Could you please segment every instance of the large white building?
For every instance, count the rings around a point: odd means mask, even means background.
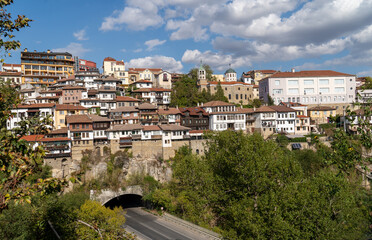
[[[273,99],[275,104],[279,104],[281,102],[295,102],[310,105],[334,105],[332,106],[352,104],[355,101],[356,79],[354,75],[347,74],[328,70],[315,70],[317,71],[283,72],[278,72],[260,81],[259,88],[260,99],[261,99],[268,103],[268,95]]]

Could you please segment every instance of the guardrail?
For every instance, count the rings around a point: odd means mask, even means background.
[[[212,231],[196,225],[194,224],[179,218],[165,212],[164,212],[162,216],[163,219],[167,221],[175,223],[200,234],[207,237],[208,239],[219,240],[223,238],[218,234]]]

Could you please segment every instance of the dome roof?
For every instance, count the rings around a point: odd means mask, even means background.
[[[236,73],[236,71],[234,69],[230,68],[227,70],[226,70],[225,74],[230,73]]]

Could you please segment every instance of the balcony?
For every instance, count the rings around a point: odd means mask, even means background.
[[[47,153],[45,157],[46,158],[58,158],[67,157],[71,157],[71,153],[63,153],[53,154]]]
[[[49,145],[45,146],[45,149],[48,150],[68,150],[69,148],[69,146],[67,145]]]

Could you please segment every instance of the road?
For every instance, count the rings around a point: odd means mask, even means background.
[[[177,225],[168,222],[159,217],[153,215],[144,211],[139,208],[128,208],[124,210],[128,211],[125,216],[126,218],[126,222],[124,226],[129,232],[133,232],[140,239],[146,240],[150,239],[155,240],[165,240],[169,239],[176,240],[188,240],[199,239],[197,240],[205,239],[201,236],[198,236],[197,233],[192,232]]]

